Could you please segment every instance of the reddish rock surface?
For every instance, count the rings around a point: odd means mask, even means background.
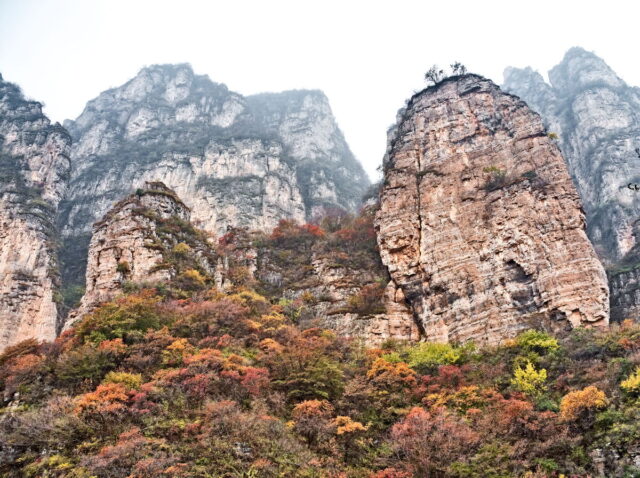
[[[517,97],[504,93],[492,82],[476,75],[466,75],[448,79],[417,94],[411,99],[392,133],[385,163],[384,184],[376,224],[381,254],[393,280],[403,291],[419,326],[430,341],[474,341],[484,343],[497,343],[525,328],[539,327],[555,331],[577,326],[607,326],[609,314],[607,278],[585,233],[585,221],[578,197],[559,149],[547,135],[539,116]]]

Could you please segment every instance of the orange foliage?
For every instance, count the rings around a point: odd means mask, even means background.
[[[128,391],[123,384],[117,383],[108,383],[99,385],[96,390],[79,396],[76,401],[75,413],[79,415],[114,415],[126,411],[126,403],[129,397]]]
[[[383,358],[378,358],[373,363],[367,374],[367,378],[376,386],[380,388],[391,389],[395,389],[415,386],[416,382],[416,374],[406,363],[402,362],[393,363],[387,361]]]
[[[560,406],[560,416],[563,420],[568,421],[576,420],[582,416],[591,414],[594,411],[606,407],[607,401],[605,394],[595,386],[589,386],[581,390],[570,392],[562,398]]]

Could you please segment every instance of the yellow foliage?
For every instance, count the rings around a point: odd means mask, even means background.
[[[560,417],[566,421],[571,421],[577,419],[582,412],[589,411],[606,407],[607,401],[605,393],[594,386],[589,386],[581,390],[570,392],[562,398],[560,406]]]
[[[124,385],[128,389],[139,389],[142,383],[142,375],[124,372],[118,372],[112,371],[107,374],[103,380],[103,384],[120,384]]]
[[[184,243],[185,242],[180,242],[173,247],[172,250],[173,253],[180,256],[183,256],[189,253],[191,249],[188,244]]]
[[[532,363],[529,360],[524,368],[520,367],[516,367],[511,383],[520,391],[531,396],[537,396],[544,392],[546,388],[547,371],[544,369],[536,370]]]
[[[353,420],[349,417],[345,416],[337,416],[333,421],[334,426],[336,426],[336,434],[341,435],[355,433],[361,431],[366,431],[368,427],[365,426],[361,423]]]
[[[640,367],[637,367],[635,371],[625,380],[621,382],[621,388],[627,392],[631,394],[636,394],[640,393]]]
[[[195,348],[190,344],[186,338],[182,338],[174,341],[162,351],[163,364],[167,365],[168,364],[176,365],[181,362],[185,356],[189,356],[195,352]]]
[[[189,269],[181,274],[181,278],[186,280],[196,285],[200,286],[204,285],[205,281],[205,277],[198,271],[194,269]]]
[[[270,304],[266,298],[252,290],[246,289],[241,289],[236,293],[229,296],[229,299],[249,309],[250,314],[254,315],[270,309]]]

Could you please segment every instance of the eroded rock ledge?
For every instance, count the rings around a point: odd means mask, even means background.
[[[437,341],[468,341],[495,343],[531,326],[555,330],[579,325],[606,326],[609,316],[607,277],[585,233],[584,215],[559,149],[547,136],[539,116],[516,97],[502,92],[493,82],[475,75],[466,75],[448,79],[415,95],[408,104],[392,134],[385,163],[385,177],[376,224],[382,258],[396,284],[401,288],[428,340]]]

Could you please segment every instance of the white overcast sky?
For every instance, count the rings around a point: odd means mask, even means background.
[[[86,102],[102,91],[126,82],[143,66],[158,63],[190,62],[197,74],[204,74],[242,94],[300,88],[322,88],[352,149],[374,180],[385,148],[387,127],[394,121],[396,111],[413,91],[423,86],[423,74],[431,64],[447,65],[458,59],[471,70],[501,83],[505,66],[531,66],[544,74],[559,61],[570,46],[581,46],[602,56],[627,83],[640,86],[640,4],[633,0],[583,1],[449,1],[331,1],[283,1],[41,0],[0,0],[0,71],[6,80],[19,84],[28,97],[46,103],[45,111],[54,122],[79,116]]]

